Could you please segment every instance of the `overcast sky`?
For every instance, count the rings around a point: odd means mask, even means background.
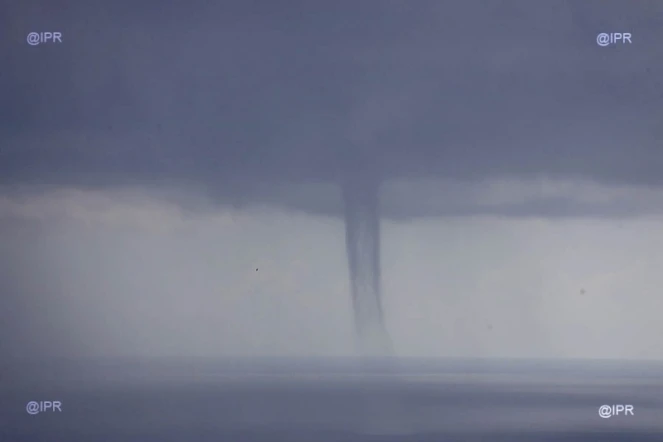
[[[353,330],[343,232],[340,184],[357,172],[381,180],[384,297],[387,325],[398,355],[438,356],[613,357],[663,359],[659,324],[663,226],[663,125],[663,6],[660,2],[402,1],[325,2],[140,2],[74,2],[66,9],[44,3],[9,2],[0,55],[0,278],[7,307],[2,312],[0,347],[12,354],[119,355],[340,355],[353,353]],[[595,39],[599,32],[630,32],[633,43],[599,47]],[[28,46],[28,32],[61,31],[64,42]]]

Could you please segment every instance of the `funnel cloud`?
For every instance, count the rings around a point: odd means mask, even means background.
[[[362,353],[383,355],[391,353],[391,345],[385,325],[382,302],[380,252],[379,182],[369,176],[358,176],[347,180],[343,187],[343,197],[345,204],[345,222],[346,244],[354,318],[359,348]]]

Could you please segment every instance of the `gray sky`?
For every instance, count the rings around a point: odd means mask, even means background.
[[[21,339],[0,341],[12,354],[161,354],[184,355],[275,354],[348,354],[353,347],[339,185],[347,174],[361,172],[382,179],[383,249],[386,316],[399,355],[424,355],[663,358],[658,321],[661,212],[663,37],[663,6],[660,2],[402,1],[327,2],[140,2],[72,3],[68,9],[11,1],[0,52],[0,219],[2,282],[9,303],[0,328]],[[62,31],[63,43],[30,47],[24,39],[30,31]],[[599,48],[595,36],[601,32],[631,32],[634,43]]]

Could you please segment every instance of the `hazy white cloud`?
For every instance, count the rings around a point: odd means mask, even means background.
[[[21,232],[11,223],[2,228],[3,283],[24,299],[39,302],[44,311],[31,307],[18,314],[13,332],[24,335],[22,352],[68,350],[80,355],[340,355],[354,352],[352,319],[342,224],[337,218],[322,218],[258,207],[239,210],[186,211],[176,204],[142,191],[92,192],[59,189],[38,196],[1,198],[1,216],[40,221],[23,225]],[[540,217],[520,218],[480,215],[467,217],[435,218],[410,222],[386,222],[383,229],[384,299],[388,327],[399,355],[428,356],[663,358],[656,339],[662,331],[658,317],[663,301],[654,291],[663,283],[660,273],[663,218],[653,216],[628,219],[566,218],[553,220]],[[621,188],[610,191],[587,184],[544,182],[507,182],[461,187],[459,193],[478,203],[495,205],[545,196],[563,196],[585,202],[616,202],[643,194]]]
[[[12,220],[35,221],[45,223],[78,223],[84,226],[102,228],[126,228],[138,231],[157,233],[169,232],[199,220],[199,215],[192,216],[186,209],[166,196],[143,190],[132,188],[124,188],[99,191],[70,188],[40,190],[34,189],[20,193],[0,195],[0,220]],[[210,216],[211,220],[221,228],[233,225],[236,221],[230,210],[224,210]]]
[[[525,205],[531,203],[547,202],[552,200],[565,202],[577,210],[576,216],[583,216],[582,207],[590,209],[598,206],[610,208],[617,211],[632,207],[639,210],[631,215],[639,215],[646,214],[646,208],[657,213],[663,205],[663,194],[659,189],[642,186],[610,185],[602,184],[589,180],[576,179],[576,180],[540,177],[532,179],[519,179],[511,178],[495,179],[473,182],[436,179],[422,180],[405,180],[386,184],[384,192],[387,208],[392,200],[397,204],[408,204],[421,207],[414,212],[424,213],[427,205],[431,213],[442,213],[450,207],[476,208],[499,212],[501,206]],[[407,195],[416,195],[416,198],[408,198]],[[537,215],[534,208],[532,215]]]
[[[0,194],[0,220],[20,220],[46,222],[73,222],[88,226],[135,229],[139,231],[158,233],[203,224],[227,228],[243,222],[242,213],[259,212],[269,207],[274,199],[295,209],[313,207],[313,201],[317,201],[321,212],[337,214],[342,206],[340,191],[334,185],[286,186],[265,188],[257,192],[256,203],[248,206],[242,212],[228,207],[215,208],[212,201],[194,193],[128,187],[111,190],[84,190],[73,188],[55,188]],[[655,215],[661,212],[663,205],[663,194],[657,189],[638,186],[608,186],[585,180],[542,179],[505,179],[476,182],[445,180],[413,180],[388,182],[382,186],[382,211],[389,216],[420,215],[486,214],[509,215],[508,208],[523,207],[520,217],[529,210],[531,216],[541,216],[540,211],[552,203],[571,208],[564,216],[593,216],[592,209],[601,208],[608,213],[628,217]],[[553,213],[558,206],[550,206]]]

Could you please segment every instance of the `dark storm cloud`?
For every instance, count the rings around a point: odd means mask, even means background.
[[[469,2],[316,1],[191,3],[72,2],[66,9],[12,2],[11,38],[3,43],[0,175],[3,184],[14,186],[23,183],[85,187],[129,185],[150,186],[181,182],[204,189],[219,203],[245,204],[265,200],[316,212],[337,211],[334,205],[324,206],[319,194],[295,198],[290,191],[302,184],[342,182],[347,175],[371,173],[383,180],[437,178],[475,181],[507,176],[579,178],[611,184],[661,185],[663,162],[661,135],[663,59],[663,5],[659,2]],[[24,41],[28,31],[62,30],[65,42],[58,46],[29,47]],[[634,44],[600,49],[594,40],[598,32],[632,32]],[[575,211],[571,205],[549,204],[543,212]],[[504,212],[528,211],[523,205]]]

